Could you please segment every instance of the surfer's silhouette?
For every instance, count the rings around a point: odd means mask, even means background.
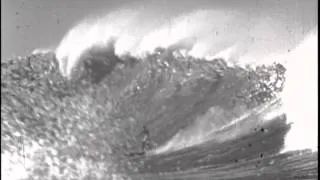
[[[141,133],[139,133],[143,135],[142,139],[141,148],[140,152],[132,152],[128,154],[126,154],[126,156],[133,157],[137,156],[141,156],[145,155],[146,152],[152,148],[152,145],[149,133],[149,131],[146,126],[143,126],[143,129]]]
[[[151,149],[152,147],[151,141],[150,137],[149,132],[146,126],[143,126],[143,132],[142,130],[143,137],[142,144],[142,148],[141,148],[143,152],[145,152]]]

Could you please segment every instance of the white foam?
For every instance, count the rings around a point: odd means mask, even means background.
[[[308,36],[305,39],[299,46],[288,55],[286,81],[283,93],[284,106],[287,116],[288,121],[292,123],[292,127],[286,137],[284,152],[293,150],[297,150],[309,148],[317,152],[318,144],[318,96],[317,92],[318,84],[318,47],[317,43],[318,33],[317,29]]]
[[[56,56],[59,61],[61,71],[65,76],[69,76],[73,68],[84,52],[93,47],[106,47],[111,38],[115,39],[115,53],[120,56],[127,53],[140,58],[144,58],[146,54],[151,53],[158,47],[167,48],[173,46],[177,46],[182,49],[187,49],[189,55],[199,58],[211,58],[217,56],[227,58],[234,63],[239,64],[239,61],[247,61],[246,64],[254,62],[265,57],[269,54],[278,54],[282,51],[286,50],[292,46],[284,43],[288,41],[295,41],[291,39],[297,39],[301,36],[296,34],[294,37],[288,37],[291,32],[290,25],[286,22],[282,22],[280,18],[274,17],[252,16],[244,12],[212,9],[198,9],[185,14],[176,15],[165,21],[159,16],[146,17],[151,16],[149,12],[129,10],[119,10],[98,18],[85,20],[70,30],[56,49]]]
[[[16,180],[25,179],[31,174],[30,170],[34,165],[34,161],[29,157],[32,155],[40,148],[38,144],[34,143],[30,146],[24,146],[24,156],[22,156],[17,152],[10,153],[9,151],[4,151],[1,155],[1,162],[3,166],[1,166],[1,179],[10,180]]]
[[[45,54],[51,52],[53,52],[53,50],[49,48],[37,48],[33,50],[32,53],[33,55],[40,54]]]

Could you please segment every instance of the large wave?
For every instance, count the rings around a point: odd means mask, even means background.
[[[145,12],[132,10],[123,10],[115,11],[104,16],[87,19],[71,29],[63,39],[56,50],[56,56],[59,62],[60,70],[64,76],[71,76],[72,71],[79,61],[88,58],[88,53],[92,56],[96,56],[103,51],[110,52],[110,48],[120,59],[124,60],[129,56],[143,60],[149,55],[154,53],[159,47],[173,51],[186,59],[190,57],[208,60],[223,58],[227,62],[229,66],[235,65],[239,65],[243,67],[262,64],[269,64],[276,61],[286,64],[286,60],[291,59],[295,62],[300,62],[304,64],[310,64],[298,59],[304,59],[297,54],[288,56],[287,49],[293,49],[306,35],[302,33],[292,34],[292,30],[289,25],[272,16],[262,17],[252,17],[248,14],[232,11],[223,10],[199,9],[191,12],[175,16],[168,19],[155,18],[151,19],[142,18],[147,15]],[[289,75],[288,86],[286,90],[298,82],[291,83],[291,79],[295,79],[293,75]],[[301,45],[296,48],[304,54],[303,48],[307,45]],[[296,74],[298,70],[292,70],[291,65],[289,72]],[[291,110],[287,110],[287,114],[291,114]],[[280,43],[280,47],[275,45]],[[286,101],[287,104],[293,104]],[[313,43],[312,47],[316,47]]]
[[[5,107],[1,111],[6,123],[4,124],[6,148],[19,153],[8,152],[2,154],[8,164],[20,164],[16,166],[11,165],[7,168],[21,168],[22,156],[16,141],[12,142],[12,138],[22,138],[31,145],[22,148],[31,151],[27,155],[26,167],[32,169],[32,173],[50,177],[69,177],[101,179],[115,179],[119,176],[128,176],[133,179],[249,179],[280,177],[292,179],[300,177],[313,178],[317,177],[316,153],[294,150],[311,148],[316,151],[316,93],[315,79],[317,59],[316,46],[317,29],[300,44],[296,46],[306,35],[302,33],[293,37],[289,27],[275,17],[251,16],[245,13],[223,10],[200,9],[191,12],[174,16],[167,19],[158,18],[150,19],[145,17],[148,13],[132,10],[123,10],[115,11],[104,16],[88,18],[71,29],[62,40],[56,49],[54,55],[41,50],[34,51],[34,55],[19,61],[13,60],[2,64],[2,97]],[[314,134],[297,138],[306,128]],[[39,158],[35,157],[37,151],[49,156]],[[68,79],[61,78],[57,68]],[[288,37],[292,38],[289,44],[284,44]],[[52,169],[42,169],[45,163]],[[297,74],[303,76],[303,81],[298,80]],[[31,175],[26,170],[21,176]],[[150,132],[141,132],[142,126]],[[279,60],[283,65],[276,63],[267,65]],[[295,49],[288,54],[287,49]],[[33,163],[33,158],[41,162]],[[305,58],[311,61],[300,61]],[[275,43],[282,44],[280,48]],[[312,139],[309,143],[306,138]]]

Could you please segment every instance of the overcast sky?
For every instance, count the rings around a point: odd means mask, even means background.
[[[249,0],[209,0],[203,1],[171,0],[143,1],[121,0],[1,0],[2,4],[1,9],[1,60],[6,59],[14,55],[26,55],[36,48],[54,47],[61,40],[63,36],[74,24],[88,15],[93,14],[105,14],[115,8],[122,7],[144,7],[151,9],[152,13],[156,15],[167,14],[178,14],[182,12],[187,12],[193,9],[200,8],[232,9],[236,11],[247,11],[256,10],[254,16],[259,15],[259,12],[271,13],[276,14],[280,12],[287,15],[284,19],[284,23],[290,23],[299,22],[299,26],[304,27],[308,30],[312,27],[317,26],[317,0]]]

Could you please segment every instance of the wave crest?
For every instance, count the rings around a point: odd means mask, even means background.
[[[145,58],[147,54],[152,54],[158,48],[173,48],[183,50],[190,56],[197,58],[213,59],[218,57],[223,58],[232,64],[238,64],[243,61],[249,63],[263,57],[268,57],[271,52],[275,54],[283,52],[292,47],[292,43],[287,45],[282,42],[297,42],[301,36],[296,34],[290,37],[291,26],[282,22],[276,17],[271,17],[253,16],[247,13],[228,10],[197,9],[191,12],[168,18],[163,18],[161,14],[156,17],[152,17],[150,12],[130,10],[121,10],[109,13],[105,16],[95,18],[87,19],[72,28],[66,35],[56,49],[56,56],[60,63],[60,69],[64,76],[69,76],[73,68],[88,49],[99,47],[107,47],[110,43],[110,39],[114,39],[115,54],[119,56],[128,55],[138,58]],[[277,46],[281,41],[281,47]]]

